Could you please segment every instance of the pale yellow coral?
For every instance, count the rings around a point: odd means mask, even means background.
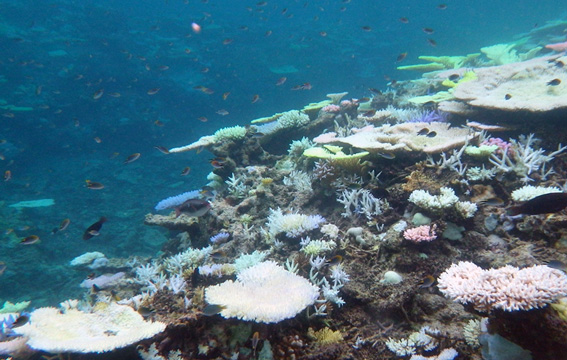
[[[323,346],[327,345],[334,344],[344,341],[342,334],[339,330],[334,331],[327,327],[320,329],[322,330],[315,331],[310,327],[308,330],[307,336],[316,342],[318,345]]]

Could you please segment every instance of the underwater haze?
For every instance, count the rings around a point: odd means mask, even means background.
[[[246,125],[253,119],[300,107],[325,98],[325,94],[346,91],[353,97],[370,96],[369,88],[386,90],[391,82],[415,78],[415,73],[396,71],[397,66],[418,62],[418,55],[456,55],[477,52],[480,47],[509,41],[518,35],[566,14],[556,1],[395,1],[347,0],[339,1],[145,0],[141,1],[3,1],[0,5],[0,168],[6,179],[0,185],[1,262],[7,267],[0,277],[0,302],[32,300],[32,307],[55,305],[68,298],[80,298],[85,290],[77,286],[89,273],[69,266],[70,260],[88,251],[101,251],[109,258],[149,257],[157,255],[172,233],[144,225],[144,218],[161,199],[202,187],[211,168],[207,151],[170,156],[155,148],[182,146],[225,126]],[[86,229],[102,217],[108,218],[99,233],[87,240],[82,239]],[[41,241],[23,245],[21,240],[34,235]],[[55,231],[65,218],[71,220],[67,229]],[[89,188],[87,180],[104,185],[103,189]],[[36,201],[23,207],[10,207],[23,201]],[[129,155],[140,153],[139,159],[127,161]],[[190,174],[180,175],[189,166]]]

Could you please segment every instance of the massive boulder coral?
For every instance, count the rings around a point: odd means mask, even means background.
[[[423,152],[428,154],[439,153],[463,146],[466,143],[478,138],[479,133],[463,128],[451,128],[449,123],[434,122],[430,123],[420,122],[414,123],[403,123],[391,126],[387,124],[376,128],[372,126],[368,126],[364,128],[352,135],[344,137],[336,137],[333,133],[321,135],[313,140],[317,143],[322,143],[339,142],[349,144],[354,147],[362,149],[371,152]]]
[[[455,99],[472,107],[510,111],[517,111],[521,110],[533,112],[542,112],[567,107],[567,83],[561,80],[565,78],[565,70],[562,65],[567,63],[567,56],[546,56],[525,61],[496,66],[473,69],[478,79],[460,83],[454,88],[452,94]],[[465,69],[441,72],[437,76],[441,78],[446,78],[454,74],[463,74]],[[440,106],[445,111],[451,111],[451,107],[444,107],[441,102]]]

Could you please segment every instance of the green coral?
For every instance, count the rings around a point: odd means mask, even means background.
[[[6,301],[3,306],[4,307],[0,308],[0,313],[18,313],[22,311],[29,306],[30,302],[31,301],[26,301],[15,303],[15,304],[8,301]]]

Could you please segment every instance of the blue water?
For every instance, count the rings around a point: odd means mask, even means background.
[[[420,75],[396,71],[398,54],[408,52],[402,65],[416,63],[418,55],[458,55],[477,52],[480,47],[513,40],[514,36],[566,14],[556,1],[475,1],[473,5],[448,0],[446,10],[437,9],[441,1],[268,1],[263,5],[257,1],[146,1],[3,1],[0,5],[0,74],[6,82],[0,84],[0,99],[17,106],[32,107],[31,111],[0,110],[0,151],[6,159],[0,162],[0,172],[12,171],[12,180],[0,184],[0,228],[0,261],[7,263],[7,270],[0,278],[0,305],[4,301],[33,300],[33,306],[53,305],[83,293],[77,284],[87,275],[67,265],[73,257],[88,251],[101,251],[109,257],[154,256],[168,237],[167,231],[143,225],[143,218],[160,199],[200,187],[206,183],[205,176],[211,169],[207,152],[163,155],[154,146],[172,147],[187,144],[222,127],[248,123],[251,119],[305,106],[309,102],[324,100],[326,93],[348,91],[351,97],[369,96],[368,87],[385,89],[389,79],[412,79]],[[55,206],[17,211],[6,206],[20,201],[53,198]],[[81,233],[102,215],[109,219],[98,237],[83,242]],[[18,245],[20,239],[35,233],[43,241],[31,246]],[[71,218],[71,226],[64,233],[50,234],[64,218]],[[105,184],[104,190],[90,190],[84,186],[87,179]],[[139,152],[142,157],[131,164],[122,164],[127,156]],[[292,86],[311,83],[312,90],[292,91]],[[198,23],[203,29],[198,35],[191,30],[191,22]],[[191,175],[184,177],[179,174],[185,166],[192,166]],[[212,89],[214,94],[204,94],[194,87],[203,86]],[[295,72],[279,73],[274,69],[293,66]],[[276,87],[276,81],[285,75],[287,83]],[[93,100],[93,94],[103,88],[102,98]],[[230,114],[223,117],[215,112],[225,108]],[[435,32],[428,36],[421,29],[431,27]],[[157,95],[147,95],[148,90],[159,88]],[[438,43],[434,48],[426,40],[431,38]],[[399,17],[407,17],[410,23],[399,22]],[[251,103],[257,93],[261,101]],[[226,100],[221,95],[230,92]]]

